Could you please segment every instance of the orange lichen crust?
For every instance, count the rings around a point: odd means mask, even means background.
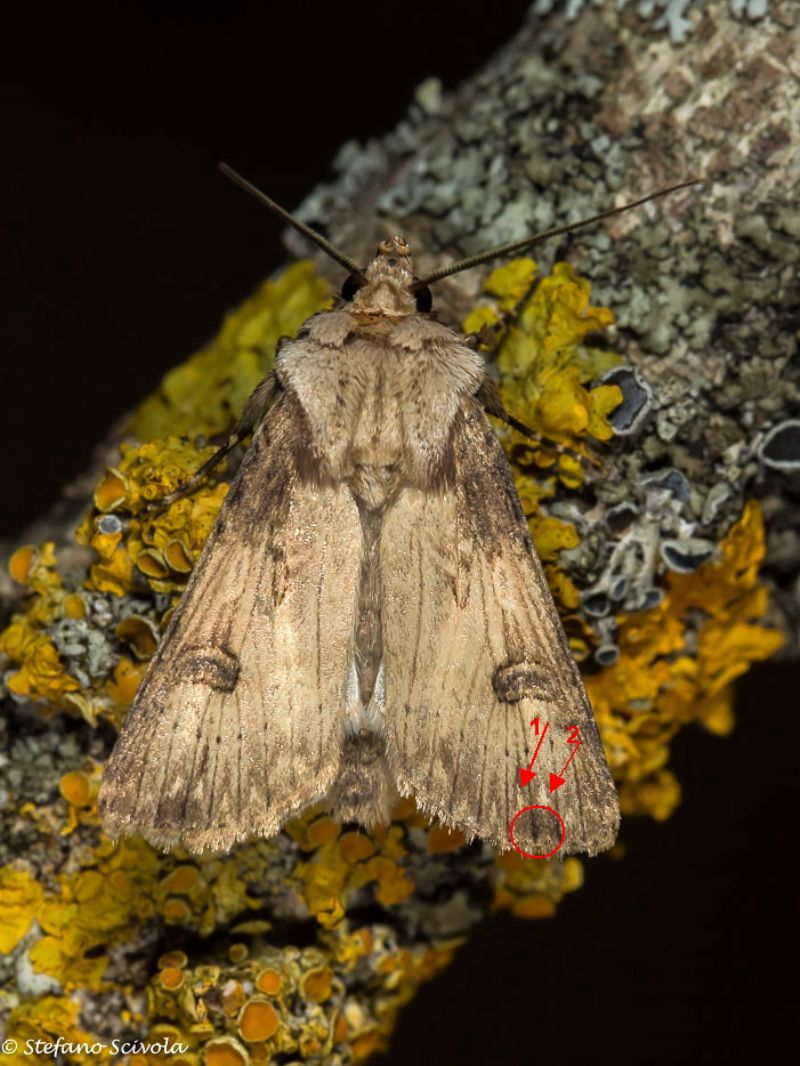
[[[353,927],[344,915],[353,896],[367,892],[387,909],[409,897],[414,887],[402,866],[403,857],[423,854],[426,824],[409,800],[402,803],[390,828],[372,838],[343,831],[317,810],[288,826],[288,838],[296,844],[291,855],[280,841],[259,840],[235,850],[231,855],[194,858],[180,851],[163,857],[140,839],[113,844],[98,835],[93,792],[71,773],[65,776],[47,821],[40,814],[36,824],[45,832],[68,822],[75,798],[89,809],[92,845],[74,849],[71,872],[57,873],[44,885],[19,864],[0,868],[0,905],[9,919],[2,943],[3,951],[23,953],[29,967],[59,990],[55,1002],[67,1005],[83,994],[116,991],[128,1007],[129,1018],[152,1035],[170,1025],[173,1039],[217,1062],[236,1051],[244,1062],[265,1060],[280,1052],[314,1062],[356,1062],[385,1045],[397,1012],[419,986],[447,964],[459,940],[442,937],[401,945],[396,930],[378,922]],[[145,1012],[136,1019],[134,986],[112,968],[115,951],[159,926],[172,928],[187,947],[153,955]],[[248,917],[276,907],[299,918],[316,917],[319,931],[316,947],[270,946],[270,922]],[[8,1032],[14,1039],[33,1032],[51,1032],[31,1002],[12,1010]],[[231,940],[212,963],[191,960],[196,938],[221,932]],[[60,1035],[66,1040],[93,1040],[79,1029],[77,1012],[59,1010]],[[327,891],[320,886],[328,870]]]
[[[87,589],[122,596],[148,585],[152,591],[168,593],[182,590],[195,560],[213,525],[227,490],[224,482],[197,494],[177,501],[164,510],[152,513],[147,510],[148,505],[171,492],[186,480],[216,450],[214,446],[199,448],[174,436],[140,445],[122,443],[120,460],[115,468],[108,469],[95,494],[95,512],[86,518],[77,533],[78,542],[92,547],[97,560],[91,567]],[[120,635],[136,648],[136,630]],[[113,484],[113,494],[105,489]]]
[[[580,887],[583,869],[579,860],[529,862],[510,852],[498,857],[423,817],[410,799],[398,804],[390,825],[368,834],[344,829],[322,810],[309,810],[272,840],[256,840],[222,856],[193,857],[180,849],[163,856],[139,839],[112,844],[100,832],[95,804],[102,762],[89,756],[64,766],[47,802],[19,802],[16,811],[37,861],[22,857],[0,869],[0,951],[13,954],[30,987],[25,995],[6,989],[10,1038],[56,1038],[90,1044],[99,1037],[82,1025],[80,1006],[91,995],[117,1004],[102,1038],[132,1033],[183,1047],[168,1056],[131,1053],[132,1066],[168,1060],[175,1066],[232,1066],[281,1058],[317,1063],[359,1063],[384,1046],[398,1009],[450,959],[459,941],[436,930],[465,930],[487,909],[486,887],[493,889],[493,907],[527,918],[549,917],[564,894]],[[92,737],[99,718],[119,725],[219,510],[236,457],[190,497],[154,513],[145,504],[173,490],[211,454],[208,435],[226,430],[257,380],[269,369],[276,341],[326,302],[328,292],[309,264],[299,264],[263,287],[227,320],[211,346],[172,372],[135,415],[130,438],[101,479],[76,539],[90,558],[81,586],[61,574],[54,544],[21,547],[11,559],[11,574],[29,593],[24,609],[0,636],[0,649],[12,664],[5,678],[12,697],[50,715],[63,710]],[[662,577],[663,598],[656,608],[615,616],[618,659],[586,679],[625,812],[667,817],[679,797],[679,786],[665,766],[672,736],[689,721],[722,733],[731,727],[731,681],[780,645],[780,635],[760,624],[768,605],[758,572],[765,550],[760,509],[752,502],[720,543],[717,556],[692,574]],[[563,263],[536,284],[536,264],[519,259],[490,274],[484,302],[467,321],[467,329],[500,323],[499,386],[506,408],[549,440],[539,446],[501,429],[515,471],[520,497],[577,659],[585,660],[599,644],[596,625],[582,609],[580,585],[568,561],[582,547],[582,526],[551,507],[588,490],[591,449],[613,437],[608,415],[620,400],[620,389],[597,381],[620,357],[587,343],[590,335],[612,322],[609,310],[590,306],[588,284]],[[354,921],[353,913],[379,907],[386,920]],[[295,922],[304,923],[303,948],[291,943]],[[418,886],[444,885],[434,904]],[[77,1051],[70,1061],[97,1061],[104,1056]]]
[[[84,611],[80,593],[67,593],[56,567],[55,544],[47,542],[39,547],[24,545],[11,556],[9,571],[14,580],[31,590],[24,614],[18,615],[0,635],[0,650],[18,667],[5,679],[10,692],[19,697],[33,700],[51,709],[69,707],[81,688],[80,681],[67,672],[55,646],[45,631],[46,627],[62,617],[81,617]]]

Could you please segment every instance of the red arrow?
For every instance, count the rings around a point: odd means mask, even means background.
[[[532,770],[549,727],[549,722],[546,722],[540,736],[532,758],[529,763],[527,768],[519,768],[520,787],[526,787],[537,774]],[[539,718],[536,718],[529,723],[534,726],[534,730],[537,735],[539,734]]]
[[[575,744],[559,775],[550,771],[549,780],[549,793],[553,792],[565,784],[565,777],[563,776],[582,743],[581,741],[574,742],[568,741]]]

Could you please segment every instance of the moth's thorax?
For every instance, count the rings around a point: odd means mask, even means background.
[[[378,247],[377,254],[365,270],[367,281],[356,293],[350,305],[353,315],[370,317],[383,315],[395,318],[417,313],[416,299],[412,289],[414,278],[410,246],[402,236],[396,235],[383,240]]]
[[[448,468],[448,447],[455,417],[463,396],[475,394],[485,374],[484,359],[448,327],[418,313],[392,318],[381,317],[382,329],[358,315],[349,307],[315,315],[306,325],[304,334],[282,348],[275,363],[280,382],[300,401],[307,422],[309,443],[315,454],[318,474],[325,479],[348,482],[356,497],[372,508],[387,502],[402,485],[431,486],[440,483]]]

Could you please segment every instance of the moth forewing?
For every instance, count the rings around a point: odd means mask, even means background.
[[[453,435],[454,485],[438,494],[408,488],[400,494],[385,523],[381,559],[384,600],[384,651],[389,759],[399,787],[447,824],[508,849],[511,820],[522,807],[535,808],[516,819],[514,842],[528,854],[547,854],[560,843],[559,814],[566,828],[562,851],[598,852],[614,844],[619,821],[617,796],[585,692],[531,539],[502,449],[483,412],[473,400],[465,401],[455,422]],[[583,742],[571,777],[551,794],[549,772],[560,770],[568,744],[570,728],[578,726]],[[540,735],[530,727],[537,716],[548,729],[537,772],[524,789],[520,788],[519,769],[528,765]]]
[[[101,821],[110,836],[139,835],[162,847],[182,842],[192,851],[227,849],[250,834],[273,835],[290,816],[324,797],[339,769],[344,706],[344,680],[352,654],[360,533],[357,508],[345,486],[309,484],[298,472],[299,458],[306,446],[304,420],[297,401],[287,395],[278,402],[255,435],[195,570],[143,681],[106,770],[100,794]]]
[[[368,827],[387,820],[397,794],[414,795],[422,808],[469,836],[534,856],[599,851],[612,846],[620,819],[617,796],[584,688],[528,531],[507,461],[484,411],[505,417],[480,356],[455,332],[429,317],[426,283],[495,256],[500,248],[416,279],[405,239],[389,237],[365,270],[280,209],[289,221],[351,271],[340,307],[313,316],[279,354],[274,374],[257,389],[226,449],[256,426],[250,448],[155,658],[151,663],[105,773],[100,798],[102,824],[111,835],[139,834],[164,847],[181,841],[194,851],[228,848],[250,834],[272,835],[293,815],[321,800],[341,820],[356,819]]]

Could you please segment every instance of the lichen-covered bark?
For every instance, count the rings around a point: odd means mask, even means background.
[[[655,21],[614,2],[562,5],[540,1],[515,40],[450,97],[432,80],[421,87],[406,119],[381,141],[341,149],[337,181],[311,194],[301,213],[363,261],[380,236],[400,229],[417,247],[419,269],[582,216],[694,174],[705,183],[542,250],[541,265],[568,258],[592,289],[561,262],[550,272],[522,262],[491,274],[482,268],[441,282],[435,293],[437,311],[453,323],[491,321],[530,290],[494,360],[506,407],[601,466],[505,439],[532,529],[588,684],[626,812],[666,817],[678,799],[678,785],[663,768],[670,739],[684,722],[699,721],[720,732],[730,727],[730,682],[754,660],[775,651],[783,630],[785,654],[796,654],[799,612],[797,510],[800,447],[797,349],[800,38],[796,5],[776,2],[762,18],[734,17],[738,4],[658,5]],[[302,263],[256,294],[226,322],[216,343],[184,365],[99,449],[96,467],[21,542],[55,541],[55,548],[22,548],[11,559],[17,586],[2,586],[8,606],[23,610],[0,637],[8,661],[5,735],[0,882],[3,1009],[15,1034],[143,1034],[190,1040],[185,1062],[231,1063],[278,1053],[283,1061],[361,1061],[385,1039],[395,1012],[451,955],[456,938],[495,904],[523,916],[545,914],[582,879],[579,862],[524,864],[430,827],[406,803],[383,834],[347,834],[321,813],[299,820],[288,832],[212,860],[159,856],[140,841],[114,848],[100,836],[93,801],[102,764],[169,606],[210,528],[225,488],[210,488],[146,529],[142,501],[172,487],[208,453],[191,441],[146,441],[173,433],[220,432],[271,359],[274,344],[325,297],[318,280]],[[71,530],[94,499],[77,546]],[[338,283],[337,269],[320,259],[320,272]]]
[[[775,3],[757,22],[734,17],[728,2],[691,5],[684,20],[669,12],[666,22],[685,42],[678,45],[649,21],[611,3],[584,7],[572,22],[559,4],[549,17],[534,12],[516,39],[456,93],[445,97],[433,81],[421,86],[408,118],[381,141],[341,149],[338,181],[313,193],[304,204],[303,218],[326,227],[337,241],[364,259],[379,235],[400,228],[420,251],[421,270],[447,255],[467,254],[584,216],[687,177],[703,177],[703,184],[540,251],[543,263],[565,254],[592,283],[593,301],[614,309],[617,348],[652,393],[633,434],[614,444],[601,476],[590,480],[601,514],[625,501],[639,511],[628,540],[637,563],[617,552],[618,577],[633,571],[625,607],[641,604],[665,568],[699,560],[741,511],[744,497],[759,496],[770,519],[767,566],[776,579],[773,610],[788,638],[784,654],[798,652],[800,601],[791,581],[800,564],[796,494],[800,465],[800,427],[790,421],[800,415],[800,367],[797,363],[800,247],[797,202],[800,167],[800,15],[795,4]],[[615,544],[593,507],[569,515],[590,532],[569,564],[589,596],[613,583],[608,567]],[[473,303],[485,274],[479,268],[440,284],[435,297],[439,312],[457,321]],[[655,499],[650,471],[667,469],[683,474],[664,481],[670,500]],[[639,402],[630,379],[631,406]]]

